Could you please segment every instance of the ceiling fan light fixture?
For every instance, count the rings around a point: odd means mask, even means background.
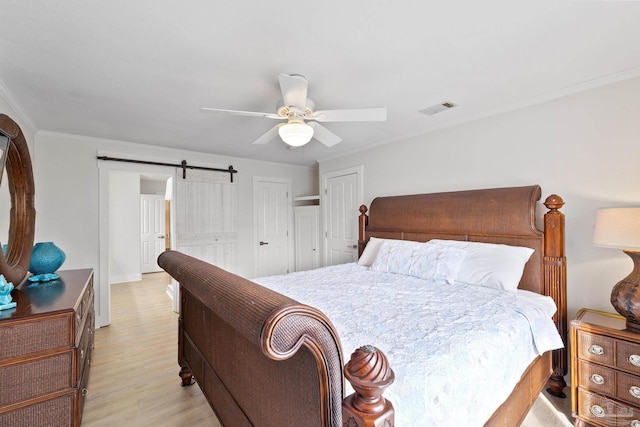
[[[283,125],[278,128],[278,132],[282,140],[288,145],[296,147],[302,146],[308,143],[314,135],[314,129],[306,123],[298,122],[290,122]]]

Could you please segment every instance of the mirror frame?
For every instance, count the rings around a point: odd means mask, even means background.
[[[4,114],[0,114],[0,131],[9,138],[9,145],[7,150],[6,171],[6,182],[8,182],[11,202],[9,231],[6,255],[0,249],[0,274],[3,274],[6,280],[17,286],[27,277],[34,241],[35,223],[34,192],[35,194],[32,165],[27,143],[21,130],[16,122]]]

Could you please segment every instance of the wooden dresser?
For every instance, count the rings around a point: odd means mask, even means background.
[[[0,426],[80,426],[94,337],[93,271],[89,269],[59,271],[60,280],[36,284],[26,281],[12,292],[13,299],[17,304],[16,308],[0,312]]]
[[[624,318],[614,314],[585,309],[581,309],[571,323],[570,337],[571,349],[571,368],[572,410],[576,426],[594,425],[599,426],[623,426],[640,427],[640,334],[626,330]]]

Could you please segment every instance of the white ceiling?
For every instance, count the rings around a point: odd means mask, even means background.
[[[321,1],[109,0],[0,0],[0,90],[38,129],[311,166],[315,161],[370,146],[387,143],[621,79],[640,75],[640,1],[399,1],[325,0]],[[377,123],[326,123],[326,127],[343,138],[343,142],[329,149],[314,139],[302,149],[290,150],[279,138],[260,146],[250,143],[275,124],[270,119],[200,113],[198,107],[273,112],[280,96],[277,73],[302,74],[309,80],[309,95],[319,110],[387,106],[388,121]],[[429,117],[417,111],[444,101],[453,101],[459,107]]]

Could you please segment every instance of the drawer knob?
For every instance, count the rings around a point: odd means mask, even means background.
[[[588,350],[589,353],[596,355],[603,355],[604,353],[604,349],[602,346],[594,344],[595,345],[590,346]]]
[[[636,386],[631,386],[629,389],[629,393],[634,397],[640,399],[640,387]]]
[[[592,374],[590,378],[590,380],[594,383],[598,385],[601,385],[605,383],[604,377],[598,374]]]
[[[640,367],[640,355],[633,354],[631,355],[630,355],[628,359],[631,364],[637,367]]]
[[[606,415],[605,411],[601,406],[597,405],[592,405],[589,410],[595,417],[603,417]]]

